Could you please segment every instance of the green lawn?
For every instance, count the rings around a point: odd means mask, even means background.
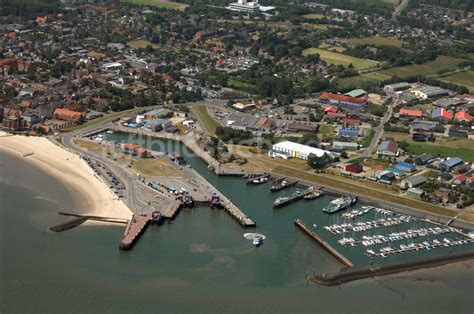
[[[349,66],[347,65],[351,64],[355,67],[354,68],[358,70],[371,68],[376,67],[379,63],[372,61],[368,60],[354,57],[335,52],[325,50],[318,48],[308,48],[303,51],[303,55],[307,55],[314,54],[318,53],[321,57],[321,59],[331,64]]]
[[[471,71],[465,71],[453,74],[448,76],[442,77],[439,78],[439,80],[464,86],[469,89],[471,93],[474,93],[474,70],[469,70]]]
[[[409,150],[412,151],[415,155],[426,153],[430,153],[436,156],[438,155],[442,157],[459,157],[468,162],[474,162],[474,149],[465,147],[461,148],[457,148],[442,146],[435,145],[424,143],[409,143]],[[474,147],[472,145],[469,147]]]
[[[214,135],[216,131],[217,127],[221,127],[222,126],[219,122],[209,115],[207,107],[208,106],[202,105],[198,106],[196,106],[192,109],[196,114],[199,118],[210,135]]]
[[[345,43],[349,43],[361,45],[385,46],[389,46],[402,47],[403,41],[394,38],[382,37],[375,36],[371,37],[357,38],[343,39],[339,39],[340,42]]]
[[[139,5],[153,6],[153,7],[169,9],[183,10],[190,5],[171,1],[161,0],[122,0],[122,2],[130,2]]]
[[[251,91],[255,89],[255,86],[251,84],[239,80],[233,79],[229,79],[228,82],[228,86],[235,89],[240,90]]]
[[[378,73],[384,74],[388,76],[396,76],[403,77],[415,75],[432,75],[437,73],[442,70],[447,70],[451,71],[456,69],[457,65],[466,60],[451,57],[447,56],[439,56],[437,59],[423,64],[418,64],[406,66],[396,67],[378,71]]]
[[[372,72],[368,73],[363,74],[350,77],[343,78],[341,79],[337,79],[336,82],[338,84],[342,87],[358,87],[362,84],[367,83],[377,84],[379,80],[380,81],[389,79],[392,77],[387,75],[376,72]]]

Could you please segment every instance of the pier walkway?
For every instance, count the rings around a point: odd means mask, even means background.
[[[123,238],[120,244],[119,248],[122,250],[131,250],[134,245],[147,228],[151,222],[151,218],[147,216],[140,216],[134,215],[127,225],[124,232]]]
[[[299,228],[319,244],[338,260],[341,264],[347,267],[352,267],[354,266],[350,260],[340,253],[322,238],[304,224],[301,220],[297,219],[294,223]]]

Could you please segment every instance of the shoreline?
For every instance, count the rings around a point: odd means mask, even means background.
[[[130,219],[132,215],[132,211],[120,200],[116,197],[113,193],[93,172],[84,162],[79,156],[61,148],[53,143],[49,139],[42,137],[28,137],[17,135],[5,135],[5,133],[0,133],[0,151],[29,164],[37,168],[46,174],[58,180],[70,193],[73,200],[73,204],[74,208],[69,210],[84,214]],[[25,157],[24,154],[29,154],[34,153]]]

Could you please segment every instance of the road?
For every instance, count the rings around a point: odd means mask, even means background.
[[[409,4],[409,0],[402,0],[398,6],[394,9],[394,11],[391,18],[395,20],[408,5]]]
[[[370,156],[370,155],[374,153],[383,134],[385,124],[389,121],[393,113],[393,108],[397,103],[397,99],[396,97],[392,97],[391,103],[387,106],[387,110],[384,115],[379,125],[376,129],[374,135],[370,144],[362,154],[352,157],[346,161],[350,161],[361,157],[365,158]]]

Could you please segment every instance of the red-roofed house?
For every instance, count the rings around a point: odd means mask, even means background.
[[[54,118],[71,122],[76,123],[78,123],[82,121],[84,117],[84,113],[78,112],[63,108],[58,108],[54,110],[53,114]]]
[[[467,113],[465,112],[457,112],[455,115],[456,119],[460,121],[472,122],[473,117]]]
[[[344,95],[329,93],[324,92],[320,95],[320,99],[324,99],[329,101],[329,102],[342,105],[357,106],[357,107],[364,106],[368,105],[367,98],[363,97],[353,97]]]
[[[336,113],[338,110],[339,109],[335,106],[327,106],[329,107],[325,107],[324,110],[325,113],[331,112]]]
[[[344,113],[340,113],[328,112],[325,116],[325,120],[341,119],[346,118],[346,114]]]
[[[342,123],[346,125],[352,125],[354,126],[362,124],[360,123],[362,122],[358,119],[351,119],[347,118],[343,120]]]
[[[423,111],[417,110],[402,108],[399,113],[401,117],[402,116],[417,117],[422,117],[423,113],[421,112]]]

